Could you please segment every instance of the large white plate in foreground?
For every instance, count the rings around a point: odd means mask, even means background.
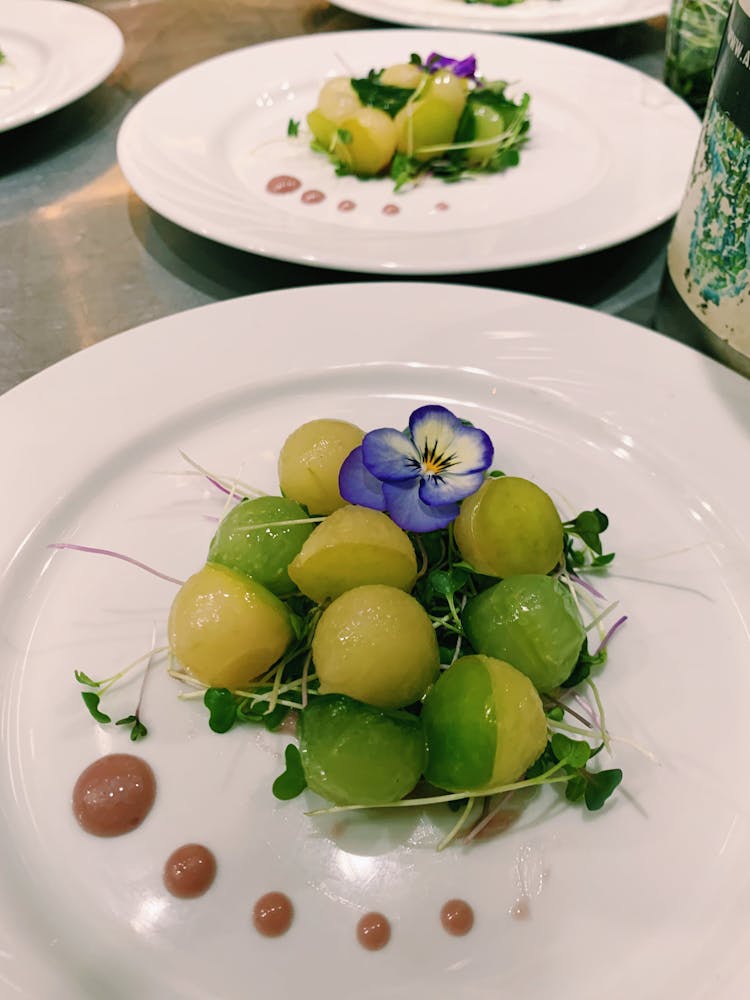
[[[750,749],[746,735],[749,673],[750,539],[748,438],[750,384],[714,362],[643,329],[576,307],[483,289],[434,285],[375,284],[300,289],[235,300],[156,322],[105,342],[55,366],[0,399],[0,461],[4,474],[0,599],[2,630],[0,804],[0,979],[25,998],[145,1000],[307,996],[312,1000],[546,997],[739,1000],[746,996],[748,964]],[[622,788],[599,815],[563,807],[552,789],[506,834],[477,848],[433,852],[434,832],[415,817],[334,827],[304,817],[305,801],[275,802],[270,791],[286,738],[249,730],[212,735],[200,704],[177,702],[176,684],[159,671],[150,675],[142,714],[151,734],[134,748],[123,732],[95,725],[81,704],[73,669],[106,676],[150,647],[154,621],[161,640],[174,587],[117,561],[45,548],[59,539],[119,549],[183,578],[202,565],[223,501],[179,462],[178,448],[210,467],[274,489],[278,447],[295,424],[320,414],[352,419],[363,426],[402,425],[414,404],[439,400],[492,433],[498,467],[532,477],[573,508],[600,505],[612,518],[606,542],[618,554],[611,575],[599,584],[631,619],[614,641],[600,685],[612,732],[650,750],[659,763],[618,742],[614,761],[626,773]],[[131,748],[151,762],[160,784],[156,804],[142,828],[118,839],[98,841],[79,830],[69,804],[78,771],[102,753]],[[201,840],[218,854],[219,877],[209,894],[193,902],[176,902],[160,886],[161,865],[174,846]],[[268,942],[253,931],[248,914],[256,897],[271,888],[288,892],[296,905],[296,920],[285,938]],[[358,915],[375,908],[393,921],[394,937],[383,953],[366,953],[354,943]],[[477,910],[476,929],[464,939],[448,939],[436,919],[442,902],[464,896]],[[116,718],[132,710],[136,680],[106,703]],[[531,900],[528,920],[508,915],[522,892]]]
[[[68,104],[87,93],[104,80],[119,62],[123,48],[123,38],[119,29],[109,18],[95,10],[63,0],[4,0],[0,6],[0,49],[6,57],[0,65],[0,132],[35,120]]]
[[[540,41],[501,36],[395,30],[324,34],[274,42],[220,56],[165,82],[140,102],[124,122],[118,140],[118,158],[129,183],[149,206],[183,227],[229,245],[273,257],[350,270],[418,274],[480,271],[565,258],[615,244],[661,223],[677,210],[693,156],[700,125],[694,113],[662,84],[634,70],[595,55]],[[309,136],[286,137],[289,118],[302,121],[315,105],[324,77],[345,74],[365,75],[370,68],[406,60],[413,51],[425,58],[433,50],[453,55],[475,53],[484,76],[514,81],[514,93],[531,93],[532,135],[518,168],[449,185],[431,178],[417,189],[394,195],[392,181],[336,177],[327,159],[309,150]],[[265,186],[276,175],[293,175],[303,182],[300,190],[284,195],[270,195]],[[302,200],[306,190],[323,191],[326,200],[311,204]],[[355,202],[355,211],[339,211],[342,201]],[[398,214],[383,214],[389,204],[399,207]]]
[[[629,23],[668,13],[669,7],[667,0],[526,0],[506,6],[494,6],[480,2],[468,4],[460,0],[337,0],[337,6],[365,16],[406,25],[463,30],[514,33],[548,34],[600,28]]]

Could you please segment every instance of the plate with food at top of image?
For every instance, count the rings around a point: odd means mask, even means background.
[[[319,266],[372,273],[441,274],[494,270],[563,259],[608,247],[659,225],[676,211],[688,175],[700,126],[696,115],[660,82],[602,57],[546,42],[503,36],[400,30],[324,34],[273,42],[220,56],[186,71],[158,87],[131,111],[118,134],[118,160],[132,188],[153,210],[190,231],[255,254]]]

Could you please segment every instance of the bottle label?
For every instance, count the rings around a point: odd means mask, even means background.
[[[717,60],[715,74],[700,140],[687,192],[678,214],[668,252],[669,273],[677,291],[691,310],[708,329],[750,358],[750,9],[750,0],[735,0]]]

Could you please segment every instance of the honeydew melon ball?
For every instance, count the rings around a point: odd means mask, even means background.
[[[321,115],[336,125],[340,125],[343,121],[362,107],[361,101],[351,85],[351,78],[344,76],[338,76],[327,80],[319,93],[317,109]]]
[[[384,69],[380,77],[380,83],[387,85],[409,89],[416,89],[420,84],[425,76],[425,74],[421,67],[412,63],[402,63],[400,64],[394,64]]]
[[[373,107],[365,106],[356,111],[341,122],[341,132],[348,133],[348,141],[341,140],[336,143],[335,154],[354,173],[361,176],[374,176],[382,172],[391,161],[396,151],[397,130],[393,120],[386,112]]]
[[[452,144],[458,123],[460,113],[456,112],[452,104],[438,98],[426,97],[409,103],[398,112],[393,121],[397,132],[397,147],[398,151],[418,160],[427,160],[439,154],[423,147]]]
[[[547,573],[556,567],[562,557],[563,545],[563,526],[559,515],[549,495],[533,482],[519,477],[487,478],[478,491],[462,502],[460,512],[454,523],[454,536],[462,556],[480,573],[502,578],[520,574]]]
[[[432,74],[428,85],[425,91],[425,98],[436,98],[450,105],[458,120],[463,110],[467,98],[468,88],[466,79],[454,75],[450,70],[444,69]]]
[[[399,589],[383,585],[366,585],[349,590],[336,599],[321,615],[312,643],[312,656],[322,693],[339,693],[381,708],[400,708],[420,700],[434,680],[439,670],[439,650],[431,620],[417,600]]]
[[[283,445],[279,456],[278,469],[281,490],[285,496],[303,504],[312,515],[326,515],[346,504],[339,492],[338,479],[341,466],[352,450],[361,444],[364,434],[360,428],[346,421],[335,419],[315,419],[302,425],[290,434]]]
[[[529,679],[507,662],[484,655],[468,655],[460,658],[442,674],[425,699],[422,714],[427,750],[427,760],[424,773],[429,782],[448,791],[473,791],[500,786],[517,780],[543,752],[547,739],[546,719],[540,697]]]
[[[244,575],[220,565],[207,564],[181,586],[171,606],[168,622],[169,649],[179,663],[198,680],[210,687],[240,688],[249,681],[263,674],[285,652],[293,637],[289,614],[284,604],[266,588]]]
[[[568,588],[557,579],[540,575],[521,575],[503,580],[467,601],[462,618],[467,635],[474,649],[481,653],[507,660],[529,677],[537,689],[544,693],[553,691],[569,677],[576,663],[586,634],[576,604]]]
[[[413,586],[417,575],[417,563],[414,549],[406,533],[401,529],[384,513],[359,506],[347,505],[335,511],[314,529],[289,567],[289,575],[300,591],[318,603],[336,598],[346,591],[367,584],[386,584],[409,592]]]
[[[312,532],[315,524],[283,524],[290,521],[304,521],[309,515],[296,501],[281,497],[265,496],[244,500],[227,513],[221,522],[209,546],[208,562],[220,564],[251,577],[277,595],[289,594],[295,588],[288,574],[289,563],[295,558]]]
[[[499,146],[505,127],[504,119],[501,113],[491,106],[483,104],[475,104],[471,109],[473,120],[473,141],[481,144],[465,150],[466,164],[475,167],[483,165],[491,159]]]
[[[301,760],[308,788],[337,805],[376,805],[400,800],[413,789],[419,780],[424,765],[425,749],[421,720],[411,713],[377,708],[338,694],[315,697],[301,713],[298,726]]]
[[[333,139],[338,127],[336,123],[324,116],[317,107],[307,114],[306,118],[307,124],[316,141],[327,150],[331,147]]]

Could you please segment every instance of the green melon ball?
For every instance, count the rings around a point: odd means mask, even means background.
[[[377,584],[362,586],[346,591],[329,605],[319,620],[312,643],[312,655],[322,694],[339,693],[381,708],[400,708],[418,701],[433,682],[439,670],[439,648],[432,623],[427,613],[414,597],[395,587]]]
[[[586,634],[577,607],[568,588],[557,579],[543,575],[528,574],[505,579],[467,601],[463,614],[463,624],[472,647],[480,653],[506,660],[531,679],[536,688],[543,693],[553,691],[568,678],[576,663]]]
[[[304,520],[308,517],[306,511],[295,501],[281,497],[265,496],[241,501],[223,518],[209,546],[208,562],[225,566],[256,580],[276,595],[288,594],[296,589],[287,572],[289,565],[298,554],[315,525],[311,523],[291,525],[276,524],[280,522]]]
[[[560,517],[549,495],[531,481],[517,477],[504,476],[497,478],[488,478],[476,493],[464,500],[454,526],[455,539],[463,558],[480,573],[502,578],[521,574],[536,573],[546,574],[555,568],[561,559],[563,547],[563,529]]]
[[[520,778],[545,749],[547,738],[546,719],[540,697],[528,678],[506,662],[484,655],[471,655],[460,658],[442,674],[425,699],[422,714],[427,751],[425,776],[432,784],[450,791],[474,791],[510,783]]]
[[[425,751],[422,724],[418,717],[407,712],[379,709],[340,694],[319,696],[313,699],[301,713],[299,723],[300,754],[307,783],[311,790],[337,805],[374,805],[398,801],[412,790],[420,778],[424,764]]]

